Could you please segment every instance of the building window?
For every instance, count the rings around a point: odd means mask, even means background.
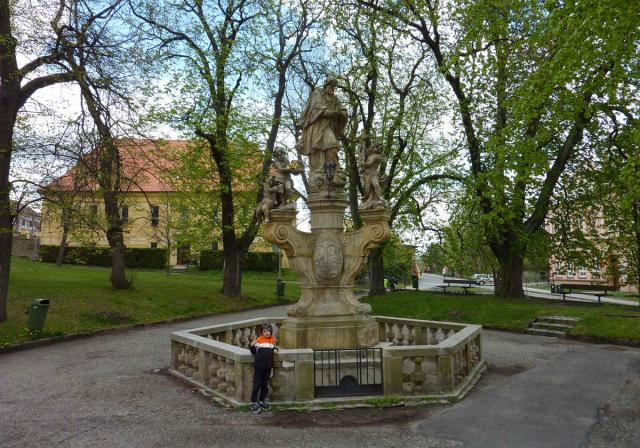
[[[155,227],[157,227],[159,223],[159,206],[153,205],[151,207],[151,225]]]
[[[218,242],[215,242],[211,243],[211,249],[212,251],[216,251],[220,250],[218,248]]]
[[[582,267],[580,268],[579,269],[579,273],[578,271],[579,278],[584,279],[588,278],[587,277],[587,272],[586,268]]]
[[[158,243],[156,242],[151,242],[150,244],[150,248],[153,249],[157,249],[158,247]]]
[[[98,209],[97,205],[93,205],[89,207],[90,211],[90,217],[92,218],[96,218],[97,216],[97,209]]]
[[[128,222],[128,206],[124,206],[122,207],[121,208],[121,218],[123,222],[124,223]]]

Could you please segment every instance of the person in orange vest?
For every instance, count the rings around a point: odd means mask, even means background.
[[[254,361],[254,374],[251,398],[251,411],[256,414],[264,410],[269,410],[270,408],[266,400],[268,392],[268,380],[273,364],[273,357],[279,352],[276,343],[276,339],[273,335],[273,328],[271,324],[267,323],[262,323],[261,328],[262,334],[254,339],[250,345],[250,351],[255,356]]]

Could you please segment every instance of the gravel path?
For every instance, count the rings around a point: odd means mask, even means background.
[[[430,406],[311,412],[273,412],[257,415],[225,409],[165,373],[169,356],[169,332],[177,330],[267,315],[285,315],[285,306],[270,309],[222,315],[174,324],[167,324],[61,343],[0,355],[0,447],[7,447],[262,447],[266,444],[281,447],[512,447],[636,447],[640,436],[640,350],[625,347],[597,346],[552,338],[485,331],[484,346],[489,369],[475,389],[461,402],[452,406]],[[517,434],[527,434],[524,445],[509,444]]]

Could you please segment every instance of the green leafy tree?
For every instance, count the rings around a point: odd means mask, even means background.
[[[597,115],[601,105],[616,104],[620,85],[630,83],[626,68],[637,55],[640,32],[640,4],[623,0],[564,2],[523,2],[515,0],[506,2],[455,0],[450,2],[385,0],[381,1],[357,0],[365,9],[410,32],[411,37],[422,46],[448,86],[457,121],[465,137],[470,169],[470,182],[481,210],[483,231],[490,247],[499,264],[496,292],[501,297],[523,296],[522,275],[528,245],[545,221],[554,191],[570,160],[585,149],[584,140],[596,139]]]
[[[47,0],[37,3],[19,0],[0,2],[0,102],[2,106],[0,110],[0,322],[6,321],[6,306],[11,258],[12,233],[11,228],[13,218],[10,207],[9,195],[11,188],[9,175],[11,168],[13,150],[14,131],[19,114],[23,113],[23,107],[36,92],[52,85],[72,81],[75,76],[63,62],[66,48],[63,44],[65,36],[63,31],[67,18],[66,13],[77,4],[78,0]],[[100,11],[84,16],[82,20],[91,22],[96,18]],[[19,65],[19,56],[25,57],[26,63]]]
[[[231,0],[213,2],[205,0],[185,1],[163,2],[132,2],[134,15],[142,21],[141,32],[160,47],[161,57],[175,64],[172,92],[180,91],[179,100],[171,104],[168,116],[182,130],[198,137],[207,144],[215,169],[225,263],[223,279],[223,293],[228,296],[239,296],[241,292],[241,260],[258,232],[258,222],[254,214],[242,227],[238,227],[237,185],[243,185],[234,178],[234,165],[242,165],[253,173],[250,185],[254,185],[252,211],[262,197],[263,184],[268,173],[281,122],[284,97],[293,62],[301,53],[319,14],[306,2]],[[264,137],[265,148],[257,167],[248,165],[255,143]],[[251,111],[270,110],[262,121]],[[267,91],[269,95],[262,97],[258,93]]]
[[[337,69],[345,68],[341,75],[341,88],[347,93],[350,121],[342,141],[345,152],[346,168],[349,174],[349,197],[351,218],[356,229],[362,225],[358,209],[359,198],[363,193],[360,169],[363,147],[369,148],[374,142],[381,144],[385,159],[380,168],[380,178],[385,180],[382,189],[382,197],[388,202],[391,216],[390,223],[395,228],[414,228],[421,225],[425,210],[433,205],[446,189],[451,180],[459,180],[456,166],[457,150],[434,143],[433,134],[443,124],[440,120],[442,112],[437,96],[437,90],[430,80],[436,75],[425,65],[425,55],[415,53],[411,47],[407,48],[408,35],[372,15],[366,15],[359,9],[338,4],[334,14],[338,40],[335,51],[340,57]],[[371,251],[369,257],[369,295],[384,294],[385,258],[382,253],[387,249],[379,248]]]

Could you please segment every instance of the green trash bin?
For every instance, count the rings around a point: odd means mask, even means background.
[[[277,279],[276,290],[276,295],[279,297],[283,297],[285,293],[285,283],[281,278]]]
[[[416,276],[412,276],[411,281],[412,279],[412,287],[417,290],[419,287],[419,278]]]
[[[37,299],[32,302],[29,311],[28,318],[27,327],[32,330],[40,330],[43,328],[44,324],[47,314],[50,302],[48,299]]]

